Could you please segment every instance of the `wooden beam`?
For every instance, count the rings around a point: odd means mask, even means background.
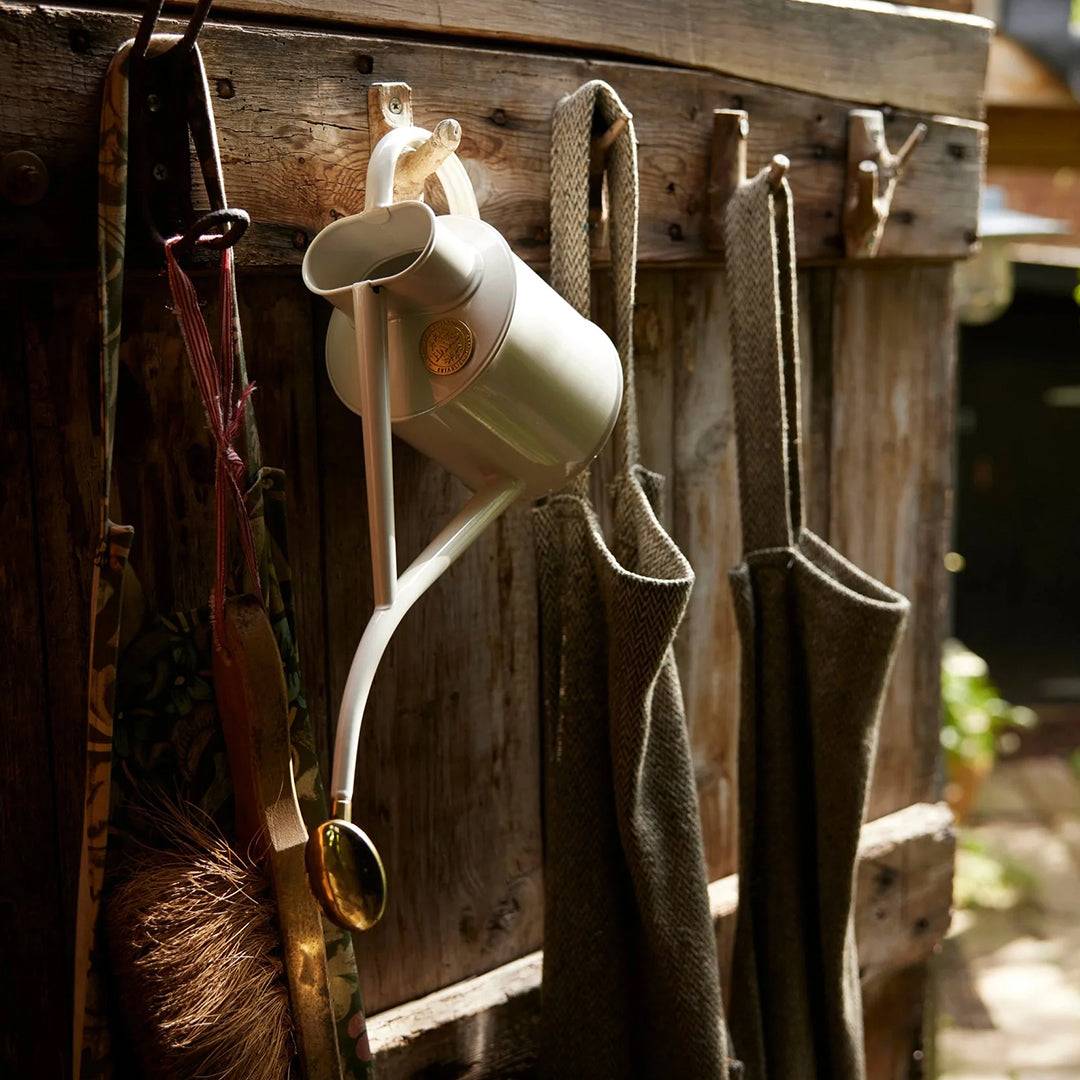
[[[237,250],[241,265],[297,266],[312,234],[336,217],[361,210],[368,152],[366,92],[370,83],[401,80],[412,85],[416,122],[429,127],[448,115],[463,123],[462,157],[469,165],[484,218],[503,231],[519,255],[536,264],[547,260],[551,112],[559,98],[592,77],[614,84],[635,115],[641,178],[641,260],[681,266],[717,261],[705,243],[709,152],[714,108],[742,108],[750,114],[748,166],[752,174],[780,151],[793,161],[789,175],[798,205],[799,251],[804,261],[842,258],[841,217],[849,103],[696,71],[377,39],[359,35],[209,24],[200,37],[215,103],[226,180],[231,202],[250,211],[254,224]],[[131,15],[9,4],[0,15],[0,154],[24,148],[41,156],[50,175],[46,197],[30,207],[0,202],[0,270],[43,271],[93,266],[98,113],[103,73],[117,46],[135,30]],[[974,240],[985,131],[983,124],[896,111],[886,121],[886,136],[897,145],[920,119],[929,123],[929,134],[897,192],[879,258],[952,260],[967,255]]]
[[[369,1018],[368,1030],[382,1080],[434,1074],[474,1079],[522,1073],[533,1060],[539,1023],[542,952],[536,952],[494,970]],[[950,919],[954,839],[951,813],[944,804],[915,804],[864,826],[860,843],[857,885],[856,926],[864,987],[928,958],[944,934]],[[709,891],[721,962],[727,966],[734,926],[738,889],[736,874],[711,883]]]
[[[862,0],[671,0],[660,7],[649,0],[551,0],[494,4],[481,0],[415,0],[410,4],[378,0],[219,0],[214,10],[271,15],[376,28],[384,32],[407,30],[542,46],[557,46],[583,52],[626,55],[710,70],[821,95],[979,119],[992,23],[970,15]]]
[[[999,31],[992,38],[989,53],[985,103],[987,107],[1002,106],[1017,106],[1063,108],[1078,108],[1078,104],[1065,80],[1027,48]]]
[[[989,135],[988,164],[996,166],[1021,166],[1054,169],[1066,166],[1080,167],[1080,104],[1069,108],[1054,107],[1050,108],[1022,106],[994,106],[989,111]]]

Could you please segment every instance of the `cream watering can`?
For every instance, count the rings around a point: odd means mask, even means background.
[[[472,185],[459,159],[451,153],[436,169],[451,212],[438,217],[423,201],[393,202],[398,159],[429,141],[431,133],[417,127],[392,128],[376,145],[368,163],[365,212],[333,222],[314,238],[302,263],[305,285],[334,304],[325,348],[331,382],[344,403],[362,417],[375,607],[352,661],[339,714],[332,772],[333,818],[311,833],[306,854],[311,887],[332,920],[349,929],[368,929],[385,908],[385,873],[373,843],[350,820],[360,727],[376,668],[402,616],[448,567],[512,502],[533,499],[560,489],[595,457],[611,434],[622,401],[622,372],[616,348],[602,331],[568,304],[515,255],[497,230],[480,220]],[[400,577],[397,572],[392,471],[391,432],[459,477],[475,493]]]

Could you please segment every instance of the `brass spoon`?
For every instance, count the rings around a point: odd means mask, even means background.
[[[358,931],[372,929],[381,918],[386,906],[387,881],[383,864],[375,845],[361,829],[350,821],[350,805],[335,799],[332,808],[333,818],[318,826],[310,835],[306,845],[305,860],[311,890],[329,918],[343,929]]]

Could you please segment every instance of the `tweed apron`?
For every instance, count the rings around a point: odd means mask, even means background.
[[[594,108],[608,126],[623,116],[628,125],[611,148],[608,174],[617,343],[624,367],[624,398],[614,437],[616,472],[611,489],[613,540],[608,547],[584,475],[567,492],[548,498],[534,513],[541,610],[543,708],[545,731],[545,916],[541,1061],[543,1076],[554,1078],[714,1078],[728,1075],[715,943],[710,917],[701,831],[686,724],[672,644],[693,584],[693,570],[655,517],[660,478],[639,466],[632,347],[638,201],[636,147],[630,115],[610,86],[595,80],[560,102],[554,117],[552,161],[552,285],[581,312],[589,315],[588,160]]]
[[[225,743],[215,705],[212,678],[212,639],[209,608],[167,615],[145,611],[137,578],[128,560],[135,530],[110,520],[110,494],[120,357],[128,167],[128,43],[117,53],[106,76],[101,124],[99,210],[100,394],[102,459],[99,542],[93,565],[87,729],[87,773],[76,931],[73,1073],[88,1078],[128,1074],[133,1066],[125,1059],[124,1040],[113,1038],[107,956],[100,913],[111,869],[132,841],[156,842],[142,816],[128,812],[158,790],[198,806],[229,834],[233,811]],[[319,774],[314,737],[300,679],[292,592],[286,550],[284,476],[279,470],[258,467],[259,447],[251,408],[246,410],[243,434],[248,460],[244,499],[258,575],[246,569],[232,575],[237,591],[262,591],[286,677],[296,787],[302,813],[310,829],[326,818],[326,800]],[[324,921],[327,960],[345,1077],[369,1077],[371,1065],[351,939],[346,933]],[[239,387],[247,386],[230,259],[223,259],[223,295],[231,301],[233,343]],[[199,59],[202,107],[213,130],[209,95]],[[150,48],[163,48],[177,39],[155,34]]]
[[[786,180],[774,196],[765,171],[734,192],[726,216],[727,275],[730,290],[736,430],[744,562],[730,574],[742,643],[742,709],[740,735],[740,885],[730,1016],[732,1038],[749,1080],[855,1080],[864,1076],[861,999],[852,915],[854,869],[881,704],[909,602],[853,566],[802,525],[798,335],[792,194]]]

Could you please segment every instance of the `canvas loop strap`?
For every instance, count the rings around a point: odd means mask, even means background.
[[[183,239],[178,236],[166,241],[166,258],[169,284],[186,350],[207,418],[215,449],[216,573],[210,605],[214,642],[218,649],[223,648],[225,589],[228,570],[227,544],[228,528],[228,502],[232,502],[238,532],[245,562],[255,594],[262,601],[257,559],[251,525],[244,501],[248,470],[234,444],[243,429],[247,407],[255,384],[242,382],[236,392],[234,333],[236,297],[231,247],[221,251],[220,300],[221,319],[219,357],[215,357],[206,322],[202,314],[194,286],[177,262],[175,250]]]
[[[727,277],[730,299],[736,437],[744,553],[793,546],[803,525],[802,517],[797,290],[792,195],[786,179],[774,190],[766,169],[734,191],[726,211]]]
[[[612,87],[599,79],[586,83],[558,103],[553,116],[551,168],[551,285],[586,318],[591,314],[589,211],[589,158],[595,112],[608,128],[622,117],[627,123],[609,149],[605,163],[610,209],[610,246],[614,282],[615,342],[622,362],[624,383],[622,403],[614,434],[617,472],[627,473],[638,461],[638,436],[633,371],[633,319],[639,199],[636,144],[632,116]],[[587,472],[577,482],[587,490]]]

